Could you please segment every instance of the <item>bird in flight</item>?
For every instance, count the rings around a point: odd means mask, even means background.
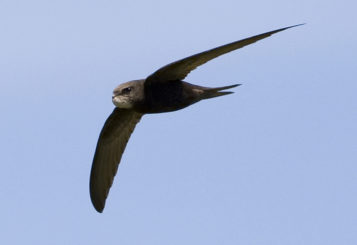
[[[294,25],[261,34],[237,41],[193,55],[169,64],[159,69],[145,79],[135,80],[121,84],[114,89],[112,99],[115,108],[106,121],[100,133],[95,152],[90,175],[90,195],[93,206],[99,212],[103,211],[107,197],[115,176],[122,156],[130,136],[136,125],[144,114],[168,112],[179,110],[191,105],[201,100],[208,99],[233,93],[225,90],[241,85],[239,84],[212,88],[200,86],[188,83],[183,80],[190,72],[199,66],[219,56],[243,47],[270,36],[274,34],[299,25]]]

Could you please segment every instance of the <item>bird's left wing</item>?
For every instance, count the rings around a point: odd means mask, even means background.
[[[199,66],[217,57],[232,51],[243,47],[256,42],[260,40],[268,37],[274,34],[296,26],[303,25],[301,24],[298,25],[290,26],[261,34],[244,39],[221,46],[199,53],[177,61],[169,64],[159,69],[149,76],[146,80],[147,85],[151,83],[162,82],[166,82],[178,80],[182,80],[193,70]]]
[[[104,208],[106,199],[115,176],[122,156],[130,136],[138,122],[140,121],[142,114],[130,110],[115,108],[112,113],[106,121],[99,137],[93,161],[90,178],[90,192],[91,200],[95,208],[98,212],[102,212]]]

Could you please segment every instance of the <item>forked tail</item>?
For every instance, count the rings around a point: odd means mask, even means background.
[[[203,99],[207,99],[216,97],[231,94],[235,92],[229,91],[223,91],[221,90],[225,90],[236,87],[242,85],[240,84],[236,84],[234,85],[226,86],[222,87],[212,88],[203,88],[203,93],[201,94],[201,98]]]

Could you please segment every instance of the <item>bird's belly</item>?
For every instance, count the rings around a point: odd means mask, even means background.
[[[169,112],[179,110],[184,108],[196,102],[197,102],[197,97],[193,96],[193,94],[188,91],[185,86],[185,82],[181,81],[171,81],[166,83],[159,83],[152,86],[147,90],[145,95],[147,102],[149,106],[147,113],[156,113]]]

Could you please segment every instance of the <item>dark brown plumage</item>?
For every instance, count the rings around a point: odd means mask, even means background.
[[[225,45],[191,56],[164,66],[149,76],[145,79],[132,81],[119,85],[113,92],[113,102],[116,107],[105,123],[99,137],[93,161],[90,178],[90,194],[93,205],[98,212],[102,212],[104,208],[107,197],[123,153],[130,136],[136,125],[144,114],[153,113],[160,113],[178,110],[186,107],[203,99],[207,99],[233,93],[225,90],[238,86],[239,84],[215,88],[208,88],[195,85],[182,81],[190,72],[199,66],[221,55],[243,47],[270,36],[278,32],[297,26],[296,25],[265,33],[248,38]]]

